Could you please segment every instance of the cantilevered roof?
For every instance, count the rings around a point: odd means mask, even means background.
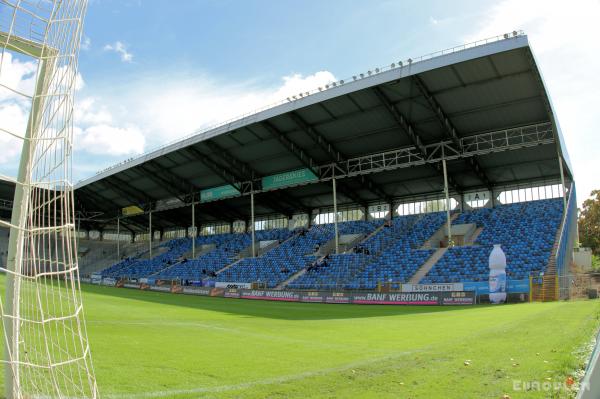
[[[251,191],[255,192],[255,214],[290,214],[333,205],[331,179],[336,176],[339,204],[368,204],[442,192],[443,186],[441,159],[446,157],[451,191],[460,192],[527,182],[555,182],[560,179],[558,153],[563,157],[566,178],[572,181],[572,173],[553,110],[526,35],[515,33],[368,71],[308,93],[299,93],[278,105],[229,122],[110,168],[77,184],[75,194],[79,210],[104,212],[105,220],[115,218],[121,208],[134,205],[148,211],[160,206],[173,209],[153,213],[153,222],[157,228],[184,227],[191,225],[189,202],[199,200],[199,191],[230,184],[240,189],[241,196],[198,204],[197,223],[220,220],[249,219]],[[269,191],[260,185],[262,177],[301,169],[314,172],[314,181]],[[145,229],[144,215],[125,220],[131,229]]]

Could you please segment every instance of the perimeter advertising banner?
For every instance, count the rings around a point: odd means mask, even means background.
[[[304,292],[280,290],[260,290],[225,288],[186,288],[182,289],[184,294],[219,296],[230,298],[294,302],[317,303],[358,304],[397,305],[475,305],[475,292],[454,291],[432,292],[409,292],[387,293],[371,292],[309,291]]]
[[[401,287],[402,292],[432,292],[455,291],[464,291],[463,283],[444,283],[442,284],[402,284]]]
[[[208,287],[184,287],[183,289],[183,293],[186,294],[198,295],[209,296],[211,295],[212,288]]]
[[[113,278],[104,278],[101,280],[101,284],[103,285],[110,286],[115,286],[117,282],[117,280]]]
[[[92,274],[91,277],[91,283],[94,284],[101,284],[102,282],[102,275],[100,274]]]
[[[150,290],[154,291],[165,292],[171,292],[171,287],[169,286],[152,286],[151,285]]]
[[[237,289],[232,288],[228,289],[224,289],[223,292],[223,296],[227,298],[240,298],[240,291]],[[211,294],[211,295],[217,291],[214,290],[218,290],[223,288],[215,288]]]
[[[420,293],[372,293],[358,294],[354,295],[352,303],[359,304],[371,304],[394,305],[439,305],[441,296],[440,293],[418,292]]]
[[[287,301],[298,302],[300,299],[300,293],[292,291],[268,290],[240,290],[239,298],[248,299],[259,299],[266,300],[283,301]]]
[[[324,293],[325,299],[324,303],[339,303],[343,304],[352,303],[352,300],[351,293],[339,292],[332,292],[328,293]]]
[[[215,282],[215,287],[220,288],[243,288],[247,289],[251,288],[251,283],[247,283],[227,282]]]

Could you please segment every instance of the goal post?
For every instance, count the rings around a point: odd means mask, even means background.
[[[14,0],[0,2],[0,13],[11,18],[0,20],[0,106],[29,104],[29,117],[24,132],[16,132],[4,127],[0,120],[0,132],[22,141],[21,155],[15,185],[13,209],[10,223],[0,221],[3,226],[10,228],[6,273],[6,295],[0,306],[3,325],[6,398],[97,398],[98,394],[91,359],[80,293],[75,234],[73,188],[71,177],[71,160],[73,136],[73,98],[77,76],[77,58],[87,0],[62,0],[35,2]],[[35,84],[31,93],[25,93],[21,87],[11,87],[10,79],[5,79],[8,55],[21,56],[36,60]]]

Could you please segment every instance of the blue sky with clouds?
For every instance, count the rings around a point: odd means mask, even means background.
[[[517,29],[525,29],[536,54],[560,120],[575,171],[581,199],[600,184],[595,175],[600,166],[597,110],[600,106],[600,58],[597,41],[600,36],[600,0],[584,0],[574,2],[505,0],[493,1],[401,1],[305,0],[235,0],[90,0],[80,60],[81,87],[76,96],[74,180],[92,175],[95,171],[239,114],[284,98],[288,95],[401,59],[409,58]],[[15,174],[17,155],[0,156],[0,167],[4,174]]]

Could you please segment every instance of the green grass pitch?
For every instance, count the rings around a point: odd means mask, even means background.
[[[514,381],[564,381],[568,374],[581,365],[581,358],[574,353],[589,343],[599,325],[600,301],[586,301],[463,307],[416,307],[285,303],[189,296],[84,285],[84,302],[96,374],[103,398],[381,398],[499,398],[506,393],[512,398],[569,397],[569,390],[524,392],[513,390]]]

